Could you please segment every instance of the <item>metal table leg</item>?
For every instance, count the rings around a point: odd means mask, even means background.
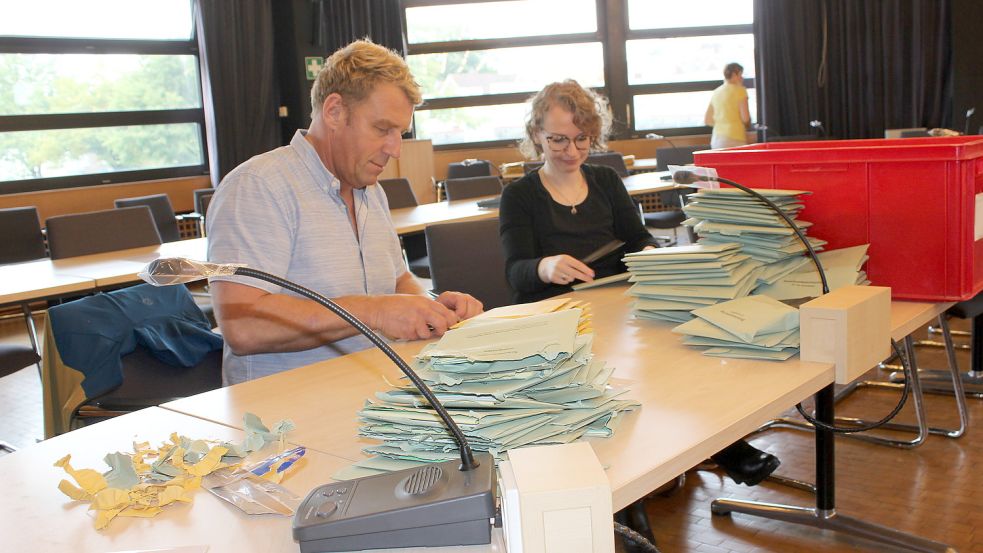
[[[943,543],[911,535],[894,529],[838,514],[835,508],[835,471],[834,434],[830,431],[818,427],[815,431],[816,449],[816,480],[817,484],[816,507],[811,508],[732,499],[717,499],[712,502],[711,512],[719,516],[736,512],[836,531],[868,539],[883,544],[907,550],[932,553],[939,552],[955,552],[952,548]],[[817,419],[828,424],[834,420],[834,388],[831,383],[815,395]]]
[[[957,373],[958,379],[963,387],[963,394],[978,398],[983,398],[983,315],[972,319],[971,346],[964,346],[970,349],[971,365],[969,372]],[[949,371],[932,370],[930,371],[921,371],[920,375],[926,392],[954,394],[956,385],[955,379],[950,376]],[[948,329],[948,325],[939,325],[943,336],[950,368],[955,367],[954,350],[956,346],[952,345],[951,337],[955,332]],[[895,372],[891,374],[889,378],[891,382],[903,382],[904,374]],[[941,322],[945,317],[939,317]]]
[[[901,440],[865,433],[846,434],[847,437],[872,443],[902,448],[913,448],[921,445],[930,434],[940,435],[952,438],[957,438],[963,435],[968,425],[968,412],[951,338],[945,333],[949,366],[948,377],[953,387],[959,390],[955,397],[960,423],[958,428],[941,428],[928,426],[921,382],[923,371],[918,371],[912,336],[905,337],[905,353],[909,360],[912,376],[910,397],[914,406],[916,418],[916,425],[889,422],[880,427],[886,430],[917,432],[916,437],[909,440]],[[812,430],[812,425],[802,420],[784,417],[770,421],[757,429],[758,432],[774,428],[787,428],[801,430]],[[900,389],[900,384],[871,381],[852,383],[834,395],[834,401],[838,401],[851,393],[858,387],[880,387]],[[857,418],[839,417],[835,419],[836,424],[862,426],[872,422]],[[948,328],[947,322],[943,316],[938,319],[944,330]]]

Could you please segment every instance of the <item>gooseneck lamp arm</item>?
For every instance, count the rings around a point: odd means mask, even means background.
[[[280,277],[239,264],[223,264],[199,262],[181,258],[163,258],[152,261],[138,276],[154,286],[161,286],[187,283],[215,276],[246,276],[274,284],[318,303],[337,315],[360,332],[389,357],[412,382],[426,399],[451,432],[459,446],[460,450],[462,471],[469,471],[478,466],[466,437],[434,394],[422,380],[390,346],[380,336],[352,314],[325,296]]]

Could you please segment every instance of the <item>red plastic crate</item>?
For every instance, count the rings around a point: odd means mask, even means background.
[[[874,285],[891,286],[893,298],[938,301],[956,301],[972,298],[983,288],[983,206],[977,215],[977,204],[983,200],[983,136],[764,143],[694,154],[695,165],[713,167],[720,175],[750,187],[794,189],[812,191],[799,218],[814,223],[808,234],[828,241],[827,250],[869,243],[868,277]]]

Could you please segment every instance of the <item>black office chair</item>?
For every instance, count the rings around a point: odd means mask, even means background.
[[[915,342],[915,346],[944,347],[955,336],[969,337],[970,371],[960,373],[965,395],[983,399],[983,292],[968,300],[957,302],[940,317],[940,324],[943,317],[948,318],[953,317],[970,320],[971,325],[969,332],[950,330],[948,325],[930,326],[929,333],[951,334],[942,343],[932,340],[923,340]],[[954,387],[950,371],[918,369],[923,390],[930,392],[938,392],[953,393]],[[891,380],[895,382],[903,382],[904,376],[901,372],[891,373]],[[964,348],[968,346],[958,346]]]
[[[178,215],[175,219],[180,219],[184,217],[193,216],[197,217],[198,235],[202,237],[206,236],[206,228],[205,221],[208,208],[215,192],[215,188],[207,188],[203,189],[197,189],[193,191],[193,196],[194,213],[186,215]]]
[[[667,171],[669,165],[685,165],[693,163],[693,153],[697,151],[709,150],[710,146],[704,143],[703,145],[662,148],[656,149],[656,171]]]
[[[379,180],[379,182],[386,194],[390,210],[417,206],[418,202],[408,179],[404,177],[388,179]]]
[[[790,135],[769,135],[767,138],[767,142],[787,142],[810,141],[820,140],[821,138],[818,134]]]
[[[430,268],[427,253],[425,237],[421,232],[400,237],[407,265],[411,273],[421,278],[430,279]],[[418,202],[408,179],[402,178],[384,179],[379,181],[386,194],[390,210],[417,206]]]
[[[46,412],[58,419],[52,433],[64,432],[79,423],[85,424],[221,387],[222,337],[210,330],[209,323],[184,286],[157,287],[146,284],[86,297],[50,308],[45,347],[45,377],[53,390],[45,390]]]
[[[502,194],[502,186],[501,179],[496,176],[484,176],[482,177],[471,177],[456,179],[447,179],[445,182],[445,189],[448,201],[450,201],[473,198],[477,197]]]
[[[143,205],[149,207],[161,238],[162,242],[173,242],[181,239],[176,216],[167,194],[156,194],[146,196],[118,199],[114,203],[117,208],[133,207]]]
[[[922,130],[906,130],[901,132],[900,135],[901,138],[914,138],[929,137],[931,136],[930,132],[926,129]]]
[[[466,159],[460,162],[456,162],[448,164],[447,179],[451,179],[486,176],[492,176],[494,173],[493,165],[488,160]]]
[[[668,241],[667,246],[677,245],[678,239],[677,229],[688,218],[682,210],[685,201],[684,196],[693,192],[689,187],[663,191],[657,193],[661,205],[668,209],[643,213],[643,222],[646,227],[663,230],[673,230],[673,238]],[[696,237],[692,227],[687,226],[686,230],[691,244],[696,242]]]
[[[589,154],[586,162],[587,164],[608,166],[615,170],[622,178],[627,177],[629,173],[623,157],[620,152],[601,152]]]
[[[482,302],[485,310],[512,303],[512,292],[505,277],[505,262],[499,237],[499,223],[497,219],[480,220],[428,225],[425,230],[427,245],[430,256],[433,292],[456,291],[468,293]]]
[[[215,188],[206,188],[204,189],[197,189],[193,191],[194,197],[194,206],[195,212],[199,214],[203,217],[207,216],[207,211],[211,200],[215,192]]]
[[[46,250],[37,209],[33,206],[4,209],[0,209],[0,236],[4,236],[0,243],[0,264],[25,262],[46,257]],[[40,377],[41,368],[37,334],[29,304],[25,302],[21,304],[21,308],[31,345],[4,343],[0,345],[0,378],[12,374],[32,365],[37,365]],[[15,451],[14,446],[0,440],[0,450]]]
[[[161,238],[148,206],[139,206],[51,217],[46,220],[48,244],[51,259],[55,260],[70,257],[148,246],[156,246],[161,244]]]

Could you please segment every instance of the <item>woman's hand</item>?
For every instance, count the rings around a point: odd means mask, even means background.
[[[594,271],[584,263],[566,254],[556,255],[557,256],[546,257],[540,260],[537,270],[539,278],[544,282],[562,285],[566,285],[570,284],[575,280],[580,280],[588,283],[594,279]]]

